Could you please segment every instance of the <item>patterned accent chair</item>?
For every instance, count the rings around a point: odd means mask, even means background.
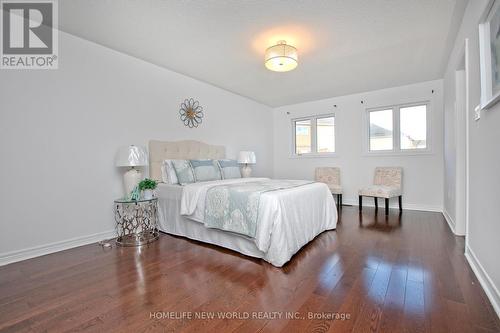
[[[337,204],[338,208],[342,208],[342,188],[340,180],[340,169],[337,167],[319,167],[315,169],[315,181],[325,183],[329,188],[332,194],[337,195]]]
[[[358,193],[359,195],[359,210],[362,211],[362,197],[365,196],[374,198],[375,204],[375,208],[378,209],[378,198],[385,198],[385,214],[388,215],[389,209],[389,198],[398,197],[400,213],[402,210],[402,173],[403,171],[401,167],[377,167],[375,170],[374,180],[373,185],[360,189]]]

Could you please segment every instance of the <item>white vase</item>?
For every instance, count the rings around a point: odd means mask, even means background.
[[[149,200],[153,198],[153,190],[144,190],[143,193],[143,197],[145,200]]]
[[[245,164],[241,169],[241,174],[243,178],[247,178],[251,177],[252,169],[248,164]]]
[[[142,174],[140,170],[133,168],[129,169],[124,175],[124,178],[125,196],[131,195],[130,194],[142,179]]]

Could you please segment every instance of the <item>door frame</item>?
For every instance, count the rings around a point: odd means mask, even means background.
[[[455,69],[455,73],[461,70],[464,70],[464,78],[465,105],[455,115],[455,136],[456,158],[456,166],[464,169],[461,173],[456,175],[456,187],[463,191],[463,193],[456,193],[455,204],[455,216],[463,213],[463,219],[465,231],[455,234],[465,236],[465,247],[468,247],[468,237],[470,218],[469,208],[470,200],[469,192],[470,184],[470,162],[469,139],[470,113],[469,68],[469,39],[465,38],[459,53],[460,57]],[[459,139],[464,133],[460,132],[459,129],[465,129],[465,140]],[[460,214],[459,209],[464,209]],[[462,185],[459,188],[458,181]],[[462,203],[466,206],[461,208]],[[455,96],[455,103],[457,100],[457,96]],[[463,67],[461,66],[463,58]]]
[[[469,245],[469,234],[470,212],[470,144],[470,107],[469,74],[470,70],[469,65],[469,39],[465,37],[464,44],[465,70],[465,90],[466,94],[465,99],[465,126],[466,130],[465,137],[466,135],[465,142],[465,200],[465,253]]]

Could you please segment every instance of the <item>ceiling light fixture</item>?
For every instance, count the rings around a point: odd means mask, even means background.
[[[283,72],[289,71],[295,69],[298,64],[298,58],[297,49],[291,45],[287,45],[285,40],[279,40],[277,44],[268,48],[265,53],[265,64],[266,68],[272,71]]]

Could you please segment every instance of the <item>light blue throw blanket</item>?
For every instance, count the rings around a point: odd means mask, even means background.
[[[293,180],[264,180],[252,182],[218,185],[213,187],[208,190],[206,195],[204,223],[206,227],[219,229],[233,232],[245,235],[253,238],[255,237],[258,221],[258,215],[260,199],[262,193],[292,188],[312,183],[311,181]]]

